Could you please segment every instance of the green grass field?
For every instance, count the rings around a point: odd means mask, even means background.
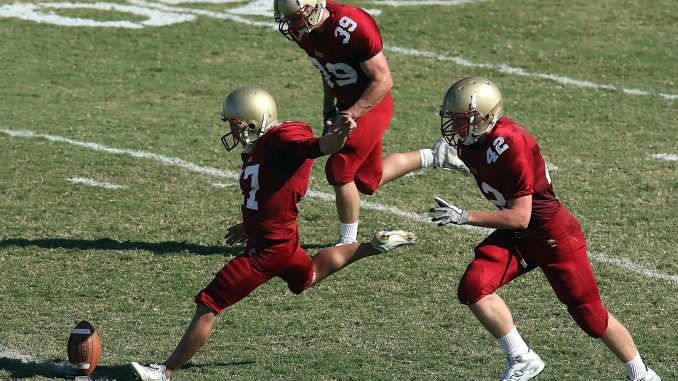
[[[103,352],[96,379],[133,380],[128,362],[161,362],[171,352],[193,314],[193,297],[238,249],[223,246],[225,228],[239,221],[240,191],[234,184],[240,161],[238,152],[227,154],[218,140],[225,130],[218,118],[223,97],[236,86],[259,83],[276,96],[281,118],[310,121],[321,132],[321,78],[305,56],[274,29],[272,19],[258,14],[268,1],[180,4],[119,0],[110,10],[90,0],[56,5],[0,0],[0,307],[0,380],[63,380],[67,338],[77,319],[90,320],[101,332]],[[629,329],[647,362],[666,380],[678,380],[678,265],[676,254],[678,119],[678,2],[670,0],[641,1],[486,1],[458,5],[350,2],[376,11],[394,81],[395,117],[384,139],[385,153],[428,147],[439,138],[438,107],[446,87],[461,75],[476,74],[492,78],[502,90],[508,115],[522,124],[540,141],[559,198],[578,216],[584,229],[604,303]],[[455,296],[458,281],[485,231],[437,227],[405,213],[426,216],[435,194],[463,207],[492,210],[468,177],[445,171],[426,170],[384,186],[362,212],[359,237],[365,241],[379,227],[401,227],[418,232],[421,244],[355,264],[300,296],[294,296],[279,279],[268,283],[220,316],[208,343],[174,380],[497,380],[504,366],[503,351]],[[501,290],[525,339],[548,364],[538,381],[624,380],[625,371],[603,344],[580,331],[550,289],[542,274],[537,270]],[[313,193],[300,206],[300,234],[309,254],[334,242],[337,226],[334,203]],[[324,177],[324,159],[318,159],[308,189],[333,194]],[[125,187],[114,189],[75,183],[72,178],[84,178]],[[112,26],[72,26],[85,18]],[[151,13],[159,26],[147,25]],[[255,11],[236,13],[250,4]]]

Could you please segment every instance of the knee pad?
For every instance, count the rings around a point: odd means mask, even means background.
[[[474,303],[493,292],[487,292],[486,288],[482,281],[484,272],[484,269],[482,265],[472,263],[467,269],[460,281],[457,292],[458,301],[462,304],[469,305]]]
[[[378,181],[375,185],[375,183],[369,184],[357,178],[354,179],[356,187],[360,193],[367,195],[371,195],[375,193],[378,188]]]
[[[588,335],[593,338],[599,338],[603,336],[607,329],[609,316],[607,311],[600,300],[596,300],[575,306],[568,307],[568,312],[573,318],[579,327]]]
[[[302,293],[306,290],[306,287],[301,286],[297,285],[288,284],[288,289],[293,293],[297,295],[301,294]]]
[[[330,156],[327,161],[325,167],[325,173],[328,184],[333,186],[346,184],[352,182],[355,174],[354,171],[349,169],[349,162],[347,156],[340,152]]]

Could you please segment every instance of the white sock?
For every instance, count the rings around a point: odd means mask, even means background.
[[[423,168],[432,167],[434,163],[434,158],[432,150],[427,148],[428,149],[420,149],[419,152],[421,160],[422,165],[420,166]]]
[[[359,222],[353,223],[340,223],[339,228],[339,239],[340,243],[347,243],[357,242],[357,234]]]
[[[647,368],[641,358],[639,353],[637,353],[634,358],[630,361],[623,364],[626,370],[629,379],[632,380],[638,379],[644,376],[647,372]]]
[[[529,348],[521,336],[518,332],[515,326],[510,332],[504,336],[498,339],[499,343],[501,346],[509,356],[514,356],[520,354],[527,353],[529,350]]]

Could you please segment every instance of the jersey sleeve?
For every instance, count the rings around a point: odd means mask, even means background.
[[[509,147],[500,157],[502,178],[506,180],[504,186],[505,192],[504,196],[509,200],[533,194],[534,192],[534,164],[532,155],[521,136],[514,135],[505,142]]]
[[[350,18],[357,23],[356,29],[351,32],[351,37],[348,44],[350,49],[354,52],[358,61],[362,62],[370,59],[382,51],[383,47],[382,39],[379,28],[374,18],[362,9],[356,9],[355,11],[345,16]]]
[[[277,148],[290,154],[299,157],[313,159],[324,155],[320,150],[319,139],[314,137],[313,136],[311,128],[307,124],[301,123],[291,123],[278,130]]]

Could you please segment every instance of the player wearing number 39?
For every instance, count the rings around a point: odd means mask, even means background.
[[[463,164],[455,157],[455,151],[442,141],[438,142],[431,149],[389,154],[382,159],[382,138],[392,118],[394,105],[390,93],[392,85],[391,73],[382,49],[382,40],[376,21],[362,9],[327,0],[273,0],[275,15],[281,33],[304,50],[312,63],[320,71],[323,81],[323,106],[324,122],[335,119],[344,112],[357,121],[357,128],[348,139],[343,149],[328,158],[325,170],[328,183],[334,187],[339,221],[339,236],[336,244],[356,242],[359,217],[360,193],[369,195],[375,193],[380,186],[413,171],[426,167],[464,170]]]
[[[196,308],[194,317],[174,351],[164,363],[145,366],[133,362],[132,367],[141,380],[167,380],[206,343],[217,314],[241,300],[261,285],[275,277],[281,278],[293,293],[298,294],[337,271],[362,258],[387,252],[399,246],[417,242],[413,233],[400,230],[376,232],[369,243],[334,246],[321,250],[311,259],[300,246],[297,223],[297,204],[306,193],[313,159],[339,150],[355,127],[355,123],[350,116],[343,116],[328,126],[329,132],[320,138],[314,138],[308,125],[301,122],[278,122],[276,105],[271,95],[262,88],[249,86],[234,90],[225,98],[222,121],[230,123],[230,131],[220,139],[229,152],[238,144],[243,146],[240,186],[244,198],[242,206],[242,222],[228,228],[225,238],[228,245],[245,243],[244,253],[227,262],[209,285],[195,296]]]
[[[492,212],[461,209],[436,196],[437,206],[430,210],[434,215],[432,220],[442,226],[448,224],[466,224],[497,229],[475,247],[475,257],[462,276],[458,289],[458,301],[468,306],[481,323],[498,341],[507,354],[507,365],[501,380],[530,380],[544,369],[544,363],[537,354],[528,347],[514,326],[512,316],[503,299],[494,292],[519,276],[539,267],[557,295],[579,327],[592,337],[601,339],[624,364],[629,380],[660,381],[659,376],[644,364],[627,329],[604,308],[587,255],[586,242],[580,226],[574,215],[559,202],[554,193],[545,163],[536,141],[529,133],[516,123],[503,115],[504,110],[502,96],[496,85],[486,78],[475,76],[461,79],[450,86],[445,94],[440,110],[442,134],[449,144],[456,147],[458,156],[466,165],[484,196],[500,210]]]

